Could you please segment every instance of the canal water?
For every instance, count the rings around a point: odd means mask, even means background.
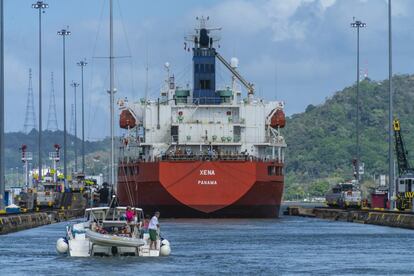
[[[55,241],[63,235],[66,223],[55,224],[11,234],[0,236],[0,275],[162,275],[166,274],[183,275],[211,275],[234,274],[269,275],[391,275],[414,274],[413,250],[414,240],[414,231],[410,230],[297,217],[283,217],[279,219],[260,220],[256,219],[214,219],[204,220],[194,219],[160,220],[164,235],[171,241],[172,255],[168,257],[156,258],[116,257],[72,258],[57,255],[55,248]]]

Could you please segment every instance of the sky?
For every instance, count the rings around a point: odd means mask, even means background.
[[[114,0],[114,27],[116,66],[115,77],[116,99],[128,97],[132,101],[145,97],[146,67],[148,63],[148,95],[153,98],[157,97],[166,75],[164,64],[169,61],[178,85],[192,84],[191,53],[184,51],[184,36],[195,28],[197,16],[209,16],[209,26],[222,27],[218,51],[228,60],[232,57],[239,58],[239,72],[250,82],[255,84],[257,96],[270,100],[278,99],[285,102],[286,113],[290,115],[304,111],[309,104],[319,105],[336,92],[354,83],[356,78],[356,30],[350,27],[353,18],[363,21],[368,26],[360,31],[360,49],[361,73],[375,80],[387,79],[388,73],[388,41],[387,0],[182,0],[178,1],[164,0]],[[90,140],[96,140],[109,135],[109,98],[107,92],[109,85],[109,23],[109,0],[48,0],[49,7],[42,15],[42,63],[42,105],[43,127],[47,128],[52,72],[54,77],[58,127],[63,129],[63,94],[62,37],[57,35],[57,31],[68,27],[72,34],[66,40],[66,60],[67,126],[69,131],[71,123],[71,106],[74,102],[74,90],[69,84],[73,81],[80,82],[80,68],[75,64],[84,58],[88,63],[85,69],[85,137]],[[35,113],[38,117],[38,73],[38,11],[30,7],[34,0],[4,0],[5,28],[5,55],[6,131],[22,131],[24,125],[29,77],[28,70],[32,67]],[[414,15],[414,0],[393,0],[393,72],[397,74],[411,74],[414,70]],[[222,65],[216,69],[218,85],[230,84],[230,75]],[[80,89],[78,89],[78,122],[80,122]]]

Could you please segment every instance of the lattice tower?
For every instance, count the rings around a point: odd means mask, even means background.
[[[34,97],[32,83],[32,70],[30,67],[29,72],[29,80],[27,98],[26,108],[24,126],[24,130],[23,128],[24,133],[28,133],[34,129],[37,129],[36,119],[34,105]]]
[[[52,71],[51,76],[51,85],[49,107],[48,117],[47,126],[47,130],[53,131],[57,131],[58,129],[57,115],[56,108],[55,98],[54,83],[54,76]]]

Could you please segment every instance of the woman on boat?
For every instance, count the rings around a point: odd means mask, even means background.
[[[126,210],[126,213],[125,214],[127,222],[129,223],[133,221],[135,216],[135,212],[132,210],[130,206],[128,206]]]

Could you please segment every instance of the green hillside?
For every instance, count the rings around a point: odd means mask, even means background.
[[[308,194],[318,196],[336,181],[352,178],[351,161],[355,155],[356,89],[352,86],[336,93],[322,104],[318,106],[309,105],[304,113],[296,114],[287,119],[287,125],[284,133],[288,146],[286,161],[286,189],[285,198],[290,199]],[[376,82],[365,78],[360,84],[360,150],[361,160],[365,165],[364,181],[372,181],[374,174],[387,174],[388,162],[388,81]],[[394,113],[401,121],[402,131],[409,151],[414,148],[414,76],[404,75],[393,77],[394,97]]]

